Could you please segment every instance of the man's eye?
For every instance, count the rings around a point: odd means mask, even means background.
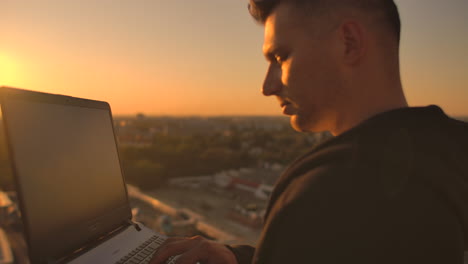
[[[275,55],[275,59],[277,63],[281,64],[287,60],[288,58],[287,56],[283,55]]]

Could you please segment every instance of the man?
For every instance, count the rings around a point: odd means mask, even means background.
[[[227,246],[199,237],[169,239],[156,253],[152,263],[163,263],[169,256],[181,254],[178,263],[319,263],[462,263],[468,239],[468,124],[448,118],[438,106],[409,108],[403,94],[399,71],[399,54],[400,22],[397,8],[392,0],[250,0],[250,13],[265,26],[264,50],[269,66],[263,87],[264,95],[277,97],[284,114],[291,116],[291,124],[298,131],[331,131],[335,137],[321,144],[293,163],[279,179],[268,206],[263,231],[256,249],[248,246]]]

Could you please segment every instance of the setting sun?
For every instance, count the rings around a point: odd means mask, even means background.
[[[18,82],[19,75],[18,72],[18,63],[11,57],[0,53],[0,85],[7,85],[13,83]]]

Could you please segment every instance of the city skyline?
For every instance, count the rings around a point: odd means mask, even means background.
[[[51,0],[7,1],[1,3],[0,31],[4,37],[0,43],[0,84],[21,88],[108,101],[111,105],[115,115],[133,115],[140,112],[149,115],[215,116],[224,115],[282,115],[276,99],[263,97],[260,90],[267,64],[262,55],[263,28],[255,23],[246,10],[247,1],[209,0],[189,2],[180,0],[164,1],[141,0],[137,1],[67,1]],[[468,68],[468,34],[467,21],[468,3],[463,0],[440,1],[432,0],[397,1],[402,19],[401,65],[402,81],[409,103],[415,106],[433,104],[439,105],[449,114],[455,116],[468,116],[468,76],[465,72]]]

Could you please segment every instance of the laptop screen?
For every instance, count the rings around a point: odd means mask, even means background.
[[[20,189],[22,206],[31,248],[34,254],[47,258],[57,257],[67,251],[74,250],[114,228],[128,217],[129,208],[117,150],[110,111],[106,103],[91,101],[72,103],[76,98],[63,97],[65,103],[55,100],[32,100],[11,96],[2,102],[3,116],[5,120],[17,183]],[[59,100],[62,96],[50,95]],[[88,107],[96,103],[99,107]]]

